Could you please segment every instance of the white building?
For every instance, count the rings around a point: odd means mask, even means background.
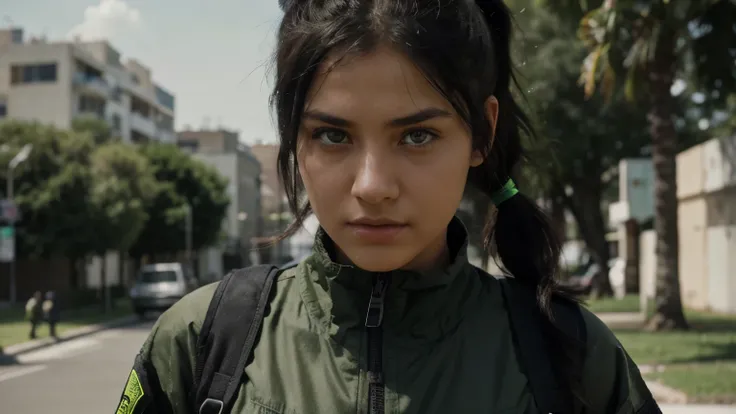
[[[712,139],[677,154],[677,184],[679,248],[678,266],[681,298],[684,306],[690,309],[736,314],[736,136]],[[621,224],[633,219],[643,222],[654,218],[654,195],[653,166],[651,160],[622,160],[622,187],[621,201],[610,206],[611,224]],[[625,255],[638,253],[639,279],[642,310],[650,309],[655,295],[657,263],[655,229],[642,231],[637,240],[627,237],[620,237],[620,251]]]
[[[314,214],[310,214],[305,220],[301,228],[294,235],[289,238],[289,254],[295,259],[301,259],[310,254],[311,254],[314,243],[314,239],[319,228],[320,224],[318,220]]]
[[[248,146],[240,142],[237,132],[218,129],[216,130],[188,130],[178,132],[178,146],[184,150],[191,152],[196,159],[215,168],[228,182],[227,192],[231,201],[223,225],[223,230],[226,240],[223,244],[206,249],[199,254],[198,269],[201,280],[216,280],[233,268],[241,268],[257,262],[255,248],[253,241],[262,235],[261,184],[261,165]]]
[[[87,116],[97,117],[108,121],[113,130],[113,134],[126,142],[144,142],[150,140],[175,143],[176,137],[174,131],[175,97],[152,81],[151,70],[131,58],[122,64],[119,53],[107,41],[85,42],[48,42],[43,39],[24,40],[22,29],[0,30],[0,118],[9,118],[47,123],[63,128],[69,128],[75,118]]]
[[[45,123],[66,129],[70,128],[74,119],[81,117],[94,117],[105,120],[110,124],[114,136],[119,137],[125,142],[135,142],[158,141],[176,143],[176,135],[174,131],[175,97],[153,81],[150,69],[131,58],[122,63],[120,53],[104,40],[92,42],[70,41],[49,42],[44,39],[24,39],[23,29],[0,30],[0,120],[7,118]],[[107,256],[107,280],[109,285],[117,285],[121,282],[119,256],[111,251]],[[86,286],[92,289],[100,284],[102,259],[94,256],[88,264]]]

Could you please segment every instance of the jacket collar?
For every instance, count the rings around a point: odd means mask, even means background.
[[[479,287],[478,275],[467,259],[468,233],[460,219],[454,218],[448,226],[447,237],[451,255],[450,266],[424,271],[397,270],[386,273],[390,281],[386,294],[383,323],[386,330],[400,336],[431,339],[448,330],[458,323],[471,298],[478,295]],[[302,298],[312,319],[325,331],[332,335],[339,335],[349,329],[363,327],[374,278],[378,275],[357,267],[334,262],[333,242],[321,227],[316,234],[313,253],[298,266],[297,274]]]

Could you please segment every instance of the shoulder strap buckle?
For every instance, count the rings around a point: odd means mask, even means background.
[[[199,409],[199,414],[222,414],[223,409],[224,405],[223,401],[211,398],[207,398],[203,403]]]

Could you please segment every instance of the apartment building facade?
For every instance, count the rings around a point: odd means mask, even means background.
[[[293,220],[287,201],[285,191],[279,178],[277,164],[279,145],[258,142],[251,146],[251,150],[262,166],[262,179],[263,185],[261,189],[264,227],[262,244],[270,246],[270,237],[281,234]],[[283,263],[293,258],[291,245],[294,238],[280,242],[273,246],[263,259],[274,263]]]
[[[153,81],[151,70],[136,60],[121,61],[121,54],[106,41],[84,42],[79,41],[63,42],[48,42],[42,39],[25,40],[22,29],[0,30],[0,119],[8,118],[46,123],[62,128],[69,128],[76,117],[93,117],[105,120],[110,124],[114,136],[120,137],[124,142],[145,142],[150,141],[175,142],[175,96]]]
[[[240,142],[238,132],[219,130],[191,130],[179,132],[177,141],[180,148],[191,153],[197,159],[217,169],[220,174],[228,180],[228,191],[231,201],[222,229],[227,236],[227,242],[222,246],[215,247],[203,253],[204,257],[200,258],[200,275],[214,274],[220,276],[231,269],[245,266],[260,261],[254,252],[255,240],[262,235],[263,227],[262,215],[261,184],[262,167],[248,146]]]

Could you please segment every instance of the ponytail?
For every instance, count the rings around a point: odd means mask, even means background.
[[[488,26],[493,45],[496,78],[493,93],[499,103],[499,112],[495,127],[495,135],[490,148],[486,148],[486,161],[479,166],[470,170],[469,181],[490,198],[500,191],[513,176],[518,164],[524,156],[521,141],[521,133],[534,136],[529,120],[512,96],[512,86],[518,86],[513,69],[510,51],[512,20],[508,7],[500,0],[477,0],[477,4]],[[501,260],[505,269],[521,282],[536,287],[539,305],[548,314],[548,303],[556,285],[554,277],[557,272],[561,246],[550,222],[533,201],[521,194],[516,195],[496,205],[496,218],[487,225],[484,240],[487,249],[494,251]]]
[[[544,330],[550,340],[550,346],[556,357],[551,361],[556,371],[567,384],[570,394],[582,402],[582,387],[580,375],[583,362],[581,346],[555,326],[551,305],[552,300],[575,301],[556,282],[561,251],[561,242],[550,221],[533,200],[517,192],[495,202],[495,214],[487,220],[484,241],[487,252],[500,260],[503,268],[517,281],[536,291],[537,304],[544,317]],[[498,101],[499,112],[493,140],[485,139],[488,145],[485,149],[486,159],[480,166],[472,168],[469,173],[469,182],[492,199],[505,189],[504,185],[513,179],[519,163],[524,157],[521,141],[522,133],[534,138],[534,133],[529,120],[512,96],[512,86],[520,90],[513,68],[510,50],[512,25],[513,21],[508,8],[501,0],[476,0],[488,27],[493,45],[494,62],[497,66],[493,95]]]

